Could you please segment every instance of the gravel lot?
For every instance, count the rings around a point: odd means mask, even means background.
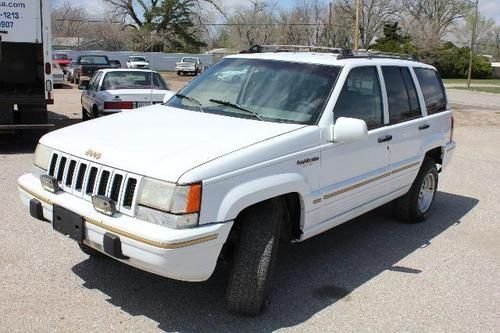
[[[276,271],[272,301],[267,311],[258,318],[247,318],[228,314],[224,308],[224,294],[227,272],[220,268],[209,281],[202,283],[185,283],[159,277],[127,266],[110,259],[91,259],[80,251],[74,242],[54,232],[49,224],[34,220],[19,202],[16,179],[31,168],[33,144],[17,144],[16,139],[0,137],[0,205],[4,210],[0,225],[1,240],[0,265],[0,331],[8,332],[83,331],[201,331],[205,332],[290,331],[348,331],[357,332],[420,331],[489,332],[500,331],[500,226],[498,222],[500,191],[500,104],[497,96],[450,90],[450,97],[456,109],[455,139],[458,143],[454,158],[446,171],[441,174],[439,192],[432,214],[425,224],[403,225],[393,219],[388,208],[384,207],[303,243],[282,246]],[[50,108],[52,119],[60,126],[77,122],[80,117],[79,91],[72,87],[55,91],[56,104]],[[167,78],[174,89],[181,87],[190,77],[177,78],[169,74]]]

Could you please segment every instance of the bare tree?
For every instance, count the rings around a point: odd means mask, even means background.
[[[444,37],[449,31],[449,29],[455,20],[466,15],[471,7],[470,0],[403,0],[404,10],[404,18],[401,25],[409,32],[412,37],[414,42],[418,48],[425,52],[440,44]]]
[[[277,21],[276,6],[272,3],[261,0],[250,0],[250,8],[245,8],[241,7],[236,10],[235,14],[228,18],[228,29],[231,40],[231,46],[240,49],[247,48],[253,45],[271,43],[275,41],[277,32]]]
[[[328,7],[326,4],[318,0],[298,0],[295,6],[289,10],[281,10],[279,17],[279,24],[282,28],[282,33],[283,43],[289,44],[318,45],[323,45],[326,43],[327,35]]]
[[[362,48],[368,48],[375,38],[382,30],[384,24],[389,21],[394,21],[399,15],[401,8],[400,1],[392,0],[362,0],[361,4],[360,19],[360,26],[361,42],[360,44]],[[343,17],[350,17],[350,25],[354,31],[355,19],[355,0],[339,0],[337,9],[343,12]]]
[[[86,23],[89,19],[89,15],[84,8],[72,5],[68,2],[64,2],[60,7],[53,9],[51,13],[52,19],[52,32],[55,37],[69,37],[80,36],[84,33],[86,33]]]

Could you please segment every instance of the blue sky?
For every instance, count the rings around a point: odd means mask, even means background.
[[[499,26],[500,24],[500,0],[479,0],[479,6],[481,14],[494,19]],[[100,12],[104,7],[103,0],[85,0],[84,2],[86,8],[93,8],[96,12]],[[226,6],[231,7],[238,7],[236,6],[247,4],[249,0],[222,0]],[[285,7],[290,7],[297,2],[294,0],[274,0],[278,5]],[[82,4],[82,0],[52,0],[55,7],[67,1],[73,4],[78,5]]]

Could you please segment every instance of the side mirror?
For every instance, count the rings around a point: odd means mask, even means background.
[[[348,142],[359,141],[363,140],[367,138],[367,126],[364,120],[353,118],[341,117],[336,120],[336,124],[331,126],[331,137],[333,140],[333,142]]]
[[[175,94],[174,92],[169,91],[167,92],[166,92],[163,99],[163,103],[165,103],[169,101]]]
[[[88,90],[88,83],[80,83],[80,85],[78,87],[79,90]]]

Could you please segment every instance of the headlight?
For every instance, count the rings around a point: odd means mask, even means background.
[[[138,196],[138,217],[152,223],[178,228],[194,226],[198,224],[198,216],[201,206],[201,197],[202,185],[199,183],[188,185],[178,185],[149,178],[143,178],[141,190]],[[163,212],[154,213],[146,208],[151,208],[158,211],[159,210]],[[164,215],[158,215],[159,213]]]
[[[40,144],[38,144],[35,151],[34,156],[34,165],[44,170],[48,170],[48,166],[50,157],[52,153],[52,149],[44,145]]]
[[[176,185],[173,183],[169,183],[156,180],[149,178],[143,178],[142,185],[142,189],[138,197],[138,204],[164,211],[169,211]]]

